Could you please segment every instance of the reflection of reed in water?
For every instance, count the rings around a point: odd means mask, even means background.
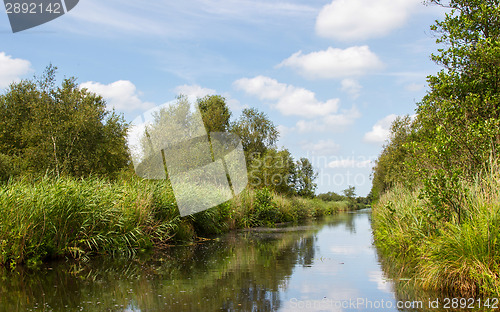
[[[398,310],[411,312],[416,311],[434,311],[438,312],[451,311],[472,311],[469,309],[447,309],[437,308],[429,309],[429,300],[432,301],[438,299],[442,304],[445,297],[452,298],[454,296],[448,296],[445,294],[434,291],[428,291],[423,289],[417,285],[415,278],[408,278],[413,275],[411,267],[406,266],[402,263],[396,262],[384,257],[382,253],[377,249],[376,249],[378,261],[381,264],[384,276],[388,281],[392,281],[393,288],[391,287],[396,296],[396,301],[400,301],[408,303],[418,302],[422,302],[423,309],[412,309],[404,308]]]
[[[46,310],[59,311],[77,310],[118,311],[210,311],[220,310],[263,311],[276,311],[280,306],[279,290],[286,287],[295,264],[310,265],[314,258],[314,235],[318,228],[303,231],[280,233],[253,233],[247,232],[231,233],[227,237],[192,246],[173,248],[167,252],[152,256],[145,255],[132,259],[110,259],[98,258],[94,261],[87,263],[78,262],[54,264],[54,270],[43,269],[40,273],[19,269],[15,272],[1,271],[0,278],[5,282],[0,285],[0,310],[11,311],[32,309],[43,306]]]

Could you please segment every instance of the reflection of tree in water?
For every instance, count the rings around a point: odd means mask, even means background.
[[[296,252],[298,256],[298,263],[304,266],[311,266],[315,257],[315,247],[314,243],[316,242],[316,236],[313,235],[309,236],[300,238],[297,243],[297,248]]]
[[[165,253],[152,256],[139,257],[135,259],[102,259],[85,263],[67,263],[53,264],[54,270],[45,270],[34,272],[20,269],[16,272],[0,271],[0,311],[17,311],[37,308],[53,311],[83,310],[106,311],[216,311],[220,310],[243,311],[276,311],[280,306],[279,289],[284,288],[296,264],[311,265],[314,258],[315,229],[304,231],[265,232],[259,233],[234,233],[223,239],[188,247],[177,247]]]
[[[341,225],[344,225],[346,230],[347,230],[351,233],[356,233],[356,229],[355,218],[360,213],[352,213],[348,212],[350,213],[344,213],[337,215],[336,215],[332,218],[328,220],[328,226],[331,227],[337,227]]]
[[[356,233],[356,228],[354,220],[355,220],[356,213],[346,213],[345,227],[351,234]]]

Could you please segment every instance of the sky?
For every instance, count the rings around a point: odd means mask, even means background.
[[[128,122],[151,108],[172,101],[180,94],[186,94],[191,100],[216,93],[225,97],[235,120],[244,108],[253,107],[267,114],[280,131],[279,147],[288,148],[295,158],[308,157],[318,173],[316,194],[332,191],[340,193],[350,185],[355,186],[357,195],[366,197],[371,187],[371,169],[388,136],[391,122],[398,116],[414,114],[416,105],[427,92],[426,77],[441,70],[430,59],[430,55],[437,52],[436,35],[430,31],[430,25],[444,18],[445,10],[439,7],[424,5],[421,0],[206,0],[175,1],[169,0],[82,0],[70,12],[50,22],[22,32],[12,33],[7,15],[0,8],[0,93],[5,92],[10,83],[38,75],[50,64],[58,66],[58,78],[77,76],[79,85],[103,96],[109,108],[122,113]]]

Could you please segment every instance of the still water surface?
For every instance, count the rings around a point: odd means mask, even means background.
[[[134,259],[94,259],[87,263],[79,263],[63,261],[49,264],[38,271],[18,269],[13,272],[0,269],[0,311],[302,311],[427,311],[428,301],[422,303],[423,309],[397,309],[397,304],[417,307],[419,302],[393,281],[387,278],[376,250],[372,243],[370,210],[353,213],[344,213],[300,226],[293,226],[270,229],[265,228],[236,232],[193,246],[175,247],[159,255],[138,257]]]

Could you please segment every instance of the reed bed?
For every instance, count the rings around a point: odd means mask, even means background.
[[[132,256],[138,252],[165,247],[180,241],[192,241],[201,236],[226,232],[232,229],[259,226],[271,226],[279,222],[291,222],[334,213],[338,211],[350,209],[348,202],[326,202],[316,199],[310,199],[280,196],[266,189],[256,190],[245,190],[232,200],[205,211],[182,218],[179,215],[173,192],[168,181],[153,181],[130,177],[111,181],[99,178],[76,179],[72,178],[53,178],[45,177],[36,180],[25,178],[10,181],[0,187],[0,264],[13,267],[21,263],[33,266],[54,258],[67,257],[84,260],[96,254],[116,255],[121,254]]]
[[[411,192],[401,187],[396,187],[382,197],[373,209],[373,225],[375,242],[385,255],[398,264],[401,273],[412,276],[414,282],[425,289],[438,290],[456,297],[498,297],[500,293],[500,178],[499,170],[492,170],[473,181],[475,182],[462,182],[462,195],[459,203],[463,215],[460,223],[455,219],[443,220],[436,217],[430,204],[418,196],[418,192]]]

